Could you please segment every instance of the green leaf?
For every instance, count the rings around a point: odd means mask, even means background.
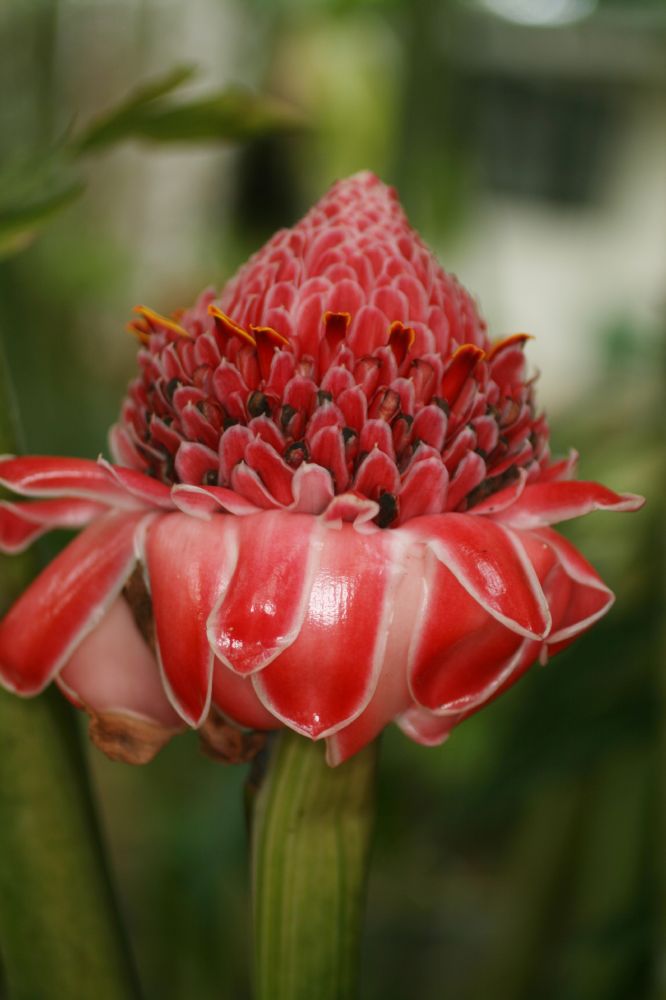
[[[178,85],[191,76],[191,69],[181,67],[136,91],[116,108],[97,120],[75,140],[75,152],[80,153],[94,152],[126,139],[137,138],[155,142],[185,142],[236,141],[278,131],[301,129],[305,120],[290,106],[273,98],[258,96],[237,88],[233,88],[180,103],[166,99]]]
[[[75,140],[74,147],[76,152],[85,153],[102,149],[124,139],[133,134],[137,122],[150,113],[151,106],[165,97],[193,77],[196,71],[192,65],[179,65],[153,80],[139,86],[114,108],[95,119],[89,127]]]
[[[155,142],[235,141],[275,132],[297,130],[304,127],[304,120],[293,108],[274,99],[255,95],[234,88],[214,95],[179,105],[157,109],[136,123],[135,135]]]
[[[0,171],[0,259],[17,252],[29,244],[43,225],[50,221],[51,217],[75,200],[84,191],[84,185],[67,161],[61,146],[55,149],[26,158],[18,158]]]

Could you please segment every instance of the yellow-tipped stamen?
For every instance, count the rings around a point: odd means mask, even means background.
[[[326,327],[334,327],[338,329],[343,326],[343,335],[347,334],[351,321],[351,314],[347,312],[326,311],[323,316],[323,322]]]
[[[247,331],[237,324],[218,307],[211,303],[208,307],[208,314],[212,316],[227,336],[237,336],[244,340],[252,346],[256,346],[255,338]]]
[[[143,344],[148,344],[150,335],[148,330],[135,321],[131,321],[126,324],[125,328],[127,332],[135,337]]]
[[[400,321],[394,321],[389,328],[387,344],[393,351],[396,356],[397,364],[401,364],[405,357],[412,348],[416,337],[415,330],[411,327],[406,326]]]
[[[250,330],[257,340],[259,339],[258,335],[263,335],[277,347],[291,347],[291,344],[288,338],[271,327],[267,327],[250,325]]]
[[[180,336],[190,338],[191,334],[182,326],[173,320],[158,313],[154,310],[148,307],[142,305],[134,306],[133,311],[142,316],[150,327],[154,329],[162,327]]]
[[[522,346],[527,340],[535,339],[533,335],[525,333],[517,333],[508,336],[494,343],[488,353],[487,358],[490,361],[499,351],[511,346],[516,345]]]

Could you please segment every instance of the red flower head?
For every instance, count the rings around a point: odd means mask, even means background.
[[[454,725],[515,681],[537,658],[543,662],[603,615],[613,595],[584,558],[548,525],[595,509],[636,510],[642,499],[571,478],[576,459],[550,460],[547,421],[534,410],[533,381],[525,376],[522,333],[492,344],[469,294],[442,270],[407,222],[393,191],[366,172],[336,185],[295,228],[278,232],[218,294],[206,291],[193,308],[169,319],[141,306],[132,327],[141,341],[139,377],[132,383],[110,442],[116,463],[40,457],[1,459],[0,481],[13,492],[37,499],[1,505],[0,546],[18,552],[47,529],[86,527],[15,603],[0,625],[0,680],[17,694],[36,695],[54,678],[71,700],[92,713],[93,733],[108,751],[132,759],[148,758],[184,722],[214,738],[219,718],[251,731],[287,726],[313,739],[327,738],[329,763],[338,764],[372,739],[391,719],[421,744],[439,744]]]

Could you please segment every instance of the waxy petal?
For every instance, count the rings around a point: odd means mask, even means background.
[[[335,495],[331,472],[315,463],[306,463],[301,464],[294,474],[291,485],[294,500],[289,510],[300,513],[320,514],[328,508]]]
[[[102,458],[98,458],[98,464],[111,482],[116,484],[130,497],[135,498],[144,505],[166,509],[173,509],[169,487],[165,484],[136,470],[113,465]]]
[[[425,593],[422,583],[422,552],[413,549],[399,552],[398,560],[401,564],[395,580],[395,588],[391,599],[392,609],[391,618],[387,625],[388,634],[378,682],[373,694],[364,710],[351,722],[341,727],[327,738],[327,761],[332,767],[342,763],[375,738],[391,720],[405,711],[412,701],[407,682],[407,657],[414,620],[418,617]]]
[[[531,529],[581,516],[595,510],[622,511],[636,511],[644,505],[644,498],[629,493],[619,494],[598,483],[581,481],[563,480],[527,485],[521,495],[508,507],[497,515],[504,523],[519,529]]]
[[[15,554],[23,551],[37,539],[50,530],[60,528],[71,529],[83,527],[109,511],[109,507],[88,499],[67,498],[15,503],[6,501],[0,501],[0,552]]]
[[[481,607],[509,629],[520,635],[532,638],[544,638],[551,628],[551,618],[545,598],[534,569],[517,535],[487,518],[477,518],[470,515],[450,513],[442,515],[417,518],[402,528],[416,539],[423,541]]]
[[[395,720],[400,729],[408,738],[421,745],[429,747],[439,746],[447,740],[451,731],[459,720],[459,716],[453,715],[440,716],[420,706],[412,706]]]
[[[521,637],[490,616],[482,606],[474,600],[442,563],[431,554],[426,559],[425,585],[426,595],[419,618],[414,624],[408,666],[411,693],[418,703],[432,710],[455,713],[467,710],[485,697],[488,687],[510,664],[522,641]]]
[[[206,519],[221,511],[240,516],[257,513],[262,509],[231,489],[211,486],[207,487],[182,484],[178,484],[172,488],[171,495],[174,505],[180,510],[189,515]]]
[[[563,606],[554,614],[553,629],[547,640],[549,646],[567,643],[574,637],[587,629],[610,609],[614,601],[614,595],[590,564],[570,542],[551,529],[545,528],[531,534],[548,546],[556,557],[561,576],[565,577],[569,585],[566,590],[566,600]],[[563,585],[556,577],[551,585],[554,590]]]
[[[231,670],[215,657],[213,668],[212,703],[223,715],[242,727],[257,730],[268,730],[281,728],[281,723],[267,711],[256,694],[250,677],[243,677]]]
[[[190,726],[199,726],[209,712],[213,674],[213,657],[206,634],[206,622],[213,608],[226,591],[236,564],[237,554],[237,521],[232,517],[219,516],[205,522],[177,512],[157,519],[148,529],[144,542],[144,554],[153,605],[160,665],[167,691],[174,707]]]
[[[385,654],[389,628],[394,609],[394,591],[399,578],[406,541],[395,532],[378,532],[369,536],[359,534],[351,525],[344,525],[339,530],[326,528],[325,539],[308,594],[306,613],[298,635],[292,645],[254,678],[255,689],[267,709],[291,728],[313,739],[331,736],[360,715],[367,705],[376,689]]]
[[[295,640],[301,628],[306,611],[313,575],[322,544],[323,529],[311,515],[275,512],[265,512],[260,515],[245,517],[239,525],[240,548],[237,567],[228,590],[208,618],[208,635],[211,647],[219,659],[227,666],[243,676],[263,669]]]
[[[79,645],[58,678],[60,687],[81,706],[95,713],[132,714],[175,730],[184,728],[182,721],[172,708],[166,696],[155,657],[139,631],[125,599],[117,598],[100,622]]]
[[[90,460],[42,456],[19,457],[3,456],[0,460],[0,484],[13,492],[29,497],[67,497],[87,498],[121,507],[137,508],[141,505],[131,498],[123,487],[110,479],[98,463]]]
[[[143,514],[123,513],[106,515],[97,520],[63,550],[33,582],[12,607],[0,624],[0,677],[4,685],[23,695],[38,694],[65,664],[83,638],[96,626],[120,592],[134,565],[134,535]]]

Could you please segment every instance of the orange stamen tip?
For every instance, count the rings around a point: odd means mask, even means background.
[[[137,338],[141,343],[146,344],[149,342],[149,332],[133,321],[131,321],[126,324],[125,328],[126,332]]]
[[[329,311],[327,310],[323,316],[323,323],[327,326],[330,324],[338,324],[342,321],[344,324],[345,332],[347,331],[351,323],[351,314],[348,312],[341,312]]]
[[[476,345],[472,344],[464,344],[457,348],[453,355],[451,360],[463,358],[467,357],[475,363],[484,358],[486,355],[484,350]]]
[[[256,346],[255,338],[247,331],[236,323],[217,306],[211,303],[208,307],[208,314],[214,318],[223,328],[224,332],[229,336],[237,336],[244,340],[252,346]]]
[[[508,336],[494,343],[491,348],[488,354],[488,360],[490,360],[500,351],[515,345],[522,346],[526,341],[535,339],[533,335],[525,333],[517,333]]]
[[[263,327],[250,325],[250,330],[253,335],[263,335],[273,342],[277,346],[282,346],[291,347],[289,339],[271,327]]]
[[[162,327],[183,337],[190,338],[191,334],[181,325],[150,308],[142,305],[138,305],[134,307],[133,312],[141,315],[151,328]]]
[[[406,354],[412,349],[416,336],[415,330],[411,327],[406,326],[400,321],[395,321],[390,324],[388,342],[390,343],[394,338],[407,335]]]

